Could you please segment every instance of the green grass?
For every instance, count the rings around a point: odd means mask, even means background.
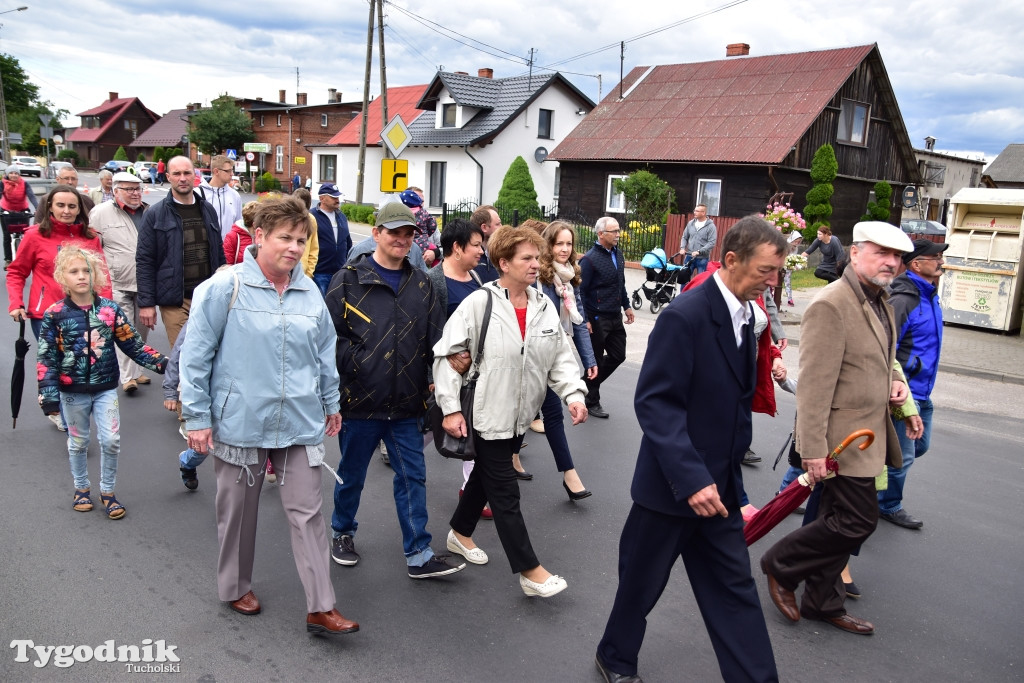
[[[826,282],[814,276],[813,271],[809,269],[802,270],[791,273],[791,283],[793,288],[800,290],[816,288],[824,286]]]

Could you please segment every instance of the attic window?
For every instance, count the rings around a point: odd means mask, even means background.
[[[549,139],[553,138],[552,132],[553,124],[553,110],[545,109],[539,109],[538,130],[538,138]]]
[[[456,122],[457,104],[453,103],[443,104],[442,113],[442,127],[446,128],[451,127],[456,127]]]
[[[844,99],[841,106],[837,136],[837,142],[855,145],[866,146],[866,141],[870,111],[869,105],[862,103]]]
[[[943,164],[924,162],[922,174],[924,179],[924,184],[933,186],[942,187],[945,181],[945,177],[946,166]]]

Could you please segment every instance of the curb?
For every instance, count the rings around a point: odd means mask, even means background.
[[[1024,376],[1000,373],[971,367],[939,362],[939,371],[948,373],[1011,384],[1024,385]]]

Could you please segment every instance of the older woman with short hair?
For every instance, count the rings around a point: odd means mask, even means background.
[[[460,391],[464,378],[447,362],[447,356],[469,350],[475,352],[488,301],[492,306],[482,358],[478,359],[479,375],[473,409],[473,436],[476,449],[476,463],[451,522],[447,549],[464,556],[470,563],[485,564],[488,555],[473,542],[472,535],[485,501],[490,503],[498,535],[514,573],[518,573],[520,586],[527,596],[551,597],[568,587],[565,580],[543,568],[534,552],[520,507],[520,494],[512,457],[518,438],[525,432],[543,400],[548,386],[568,404],[574,425],[586,421],[585,390],[566,335],[560,330],[558,314],[548,298],[533,286],[537,278],[540,255],[545,247],[542,237],[528,228],[501,227],[489,239],[489,255],[502,275],[467,297],[448,320],[441,338],[434,346],[435,399],[445,415],[443,426],[451,436],[466,436],[467,426],[461,411]]]
[[[212,453],[217,480],[216,513],[220,548],[217,580],[219,597],[239,613],[255,616],[262,608],[251,587],[259,498],[268,459],[279,474],[280,499],[290,524],[292,549],[307,603],[307,631],[330,635],[357,632],[359,625],[338,614],[330,575],[329,550],[322,508],[320,467],[324,457],[324,437],[337,435],[341,427],[339,378],[334,361],[336,331],[316,285],[304,274],[300,258],[313,227],[304,206],[292,197],[262,202],[254,218],[255,244],[246,249],[243,262],[212,276],[195,290],[187,337],[181,353],[181,397],[190,448],[200,453]]]

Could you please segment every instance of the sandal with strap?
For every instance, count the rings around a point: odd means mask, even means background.
[[[109,494],[101,494],[101,500],[105,506],[108,518],[114,520],[122,518],[126,513],[126,509],[118,502],[113,493]]]
[[[80,490],[76,489],[74,494],[73,507],[74,510],[82,512],[91,511],[93,508],[93,503],[90,496],[90,489]]]

